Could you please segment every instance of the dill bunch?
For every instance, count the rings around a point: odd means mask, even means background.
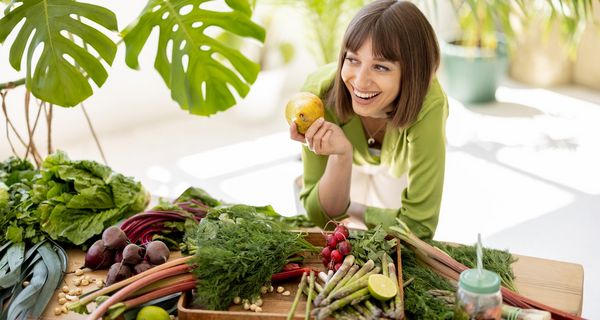
[[[246,299],[251,299],[259,296],[261,286],[270,281],[272,275],[281,270],[290,256],[306,251],[319,252],[316,248],[305,240],[302,234],[290,232],[280,223],[268,219],[253,207],[240,205],[212,210],[199,224],[196,230],[186,236],[193,241],[196,248],[195,254],[190,263],[193,267],[192,272],[197,279],[197,288],[194,304],[198,307],[211,310],[226,310],[236,296]]]

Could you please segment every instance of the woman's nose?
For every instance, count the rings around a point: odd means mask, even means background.
[[[357,71],[355,81],[355,86],[356,86],[360,89],[367,89],[369,84],[370,84],[370,76],[368,68],[363,67],[361,66]]]

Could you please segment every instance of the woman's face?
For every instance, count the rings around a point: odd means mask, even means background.
[[[387,118],[386,113],[392,111],[394,107],[392,103],[399,94],[401,74],[399,62],[384,60],[381,58],[373,56],[371,39],[369,39],[355,52],[348,51],[341,71],[341,77],[352,98],[352,106],[355,113],[361,116],[380,118]]]

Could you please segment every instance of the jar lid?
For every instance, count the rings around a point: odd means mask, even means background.
[[[480,277],[477,269],[469,269],[464,271],[460,274],[459,281],[459,286],[463,289],[474,293],[481,294],[490,294],[498,292],[500,289],[500,280],[499,276],[495,273],[491,271],[483,269]]]

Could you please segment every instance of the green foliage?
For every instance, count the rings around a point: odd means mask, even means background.
[[[123,32],[127,49],[126,60],[129,67],[139,68],[138,57],[153,28],[159,27],[159,40],[155,63],[156,68],[172,93],[172,97],[183,108],[193,114],[202,115],[210,115],[227,109],[235,104],[235,98],[228,86],[232,86],[241,97],[245,97],[249,91],[249,87],[256,79],[261,67],[245,57],[238,51],[230,48],[206,34],[206,28],[213,26],[218,27],[240,36],[252,38],[263,42],[265,38],[265,30],[250,20],[252,9],[248,0],[225,0],[231,11],[223,12],[212,11],[201,8],[202,4],[211,0],[184,0],[176,1],[150,0],[136,22],[127,27]],[[241,77],[236,74],[231,68],[218,61],[216,57],[225,58]]]
[[[52,239],[71,242],[76,245],[80,245],[94,236],[99,234],[106,228],[131,215],[144,210],[148,202],[149,196],[140,183],[113,171],[108,167],[93,161],[72,161],[64,153],[60,151],[47,157],[42,164],[41,178],[36,180],[33,188],[32,197],[38,205],[37,214],[40,220],[41,230],[47,233]]]
[[[259,296],[261,286],[269,282],[272,275],[281,270],[289,256],[305,251],[319,251],[304,239],[302,234],[289,232],[281,224],[265,218],[262,214],[258,213],[255,207],[239,205],[209,211],[195,231],[185,236],[192,240],[197,249],[190,265],[194,266],[192,271],[197,280],[197,289],[194,304],[199,307],[211,310],[226,310],[236,296],[249,299]]]
[[[15,70],[21,70],[22,57],[26,56],[26,84],[35,96],[50,103],[68,107],[76,105],[93,94],[92,88],[88,81],[90,77],[98,87],[102,86],[108,77],[108,73],[100,61],[100,58],[111,66],[116,53],[116,44],[104,34],[88,24],[82,22],[80,17],[86,18],[111,31],[117,31],[117,23],[115,14],[109,10],[100,6],[69,0],[34,0],[30,1],[18,0],[12,2],[4,16],[0,21],[0,43],[4,42],[9,34],[13,32],[18,23],[25,20],[11,46],[9,60]],[[82,48],[72,37],[64,35],[66,33],[79,36],[86,45]],[[37,61],[33,60],[34,52],[43,43],[43,49]],[[98,53],[99,57],[93,55],[88,45]],[[69,56],[71,61],[64,57]],[[27,53],[24,51],[28,45]]]
[[[356,258],[355,263],[361,266],[370,259],[374,261],[377,266],[381,267],[381,259],[384,253],[390,255],[394,253],[397,242],[396,238],[386,240],[387,232],[379,225],[366,231],[360,230],[350,230],[350,235],[348,239],[352,245],[352,249],[351,254]]]

